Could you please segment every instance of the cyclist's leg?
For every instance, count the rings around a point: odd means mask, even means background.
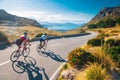
[[[45,46],[45,39],[43,42],[43,46]]]
[[[43,47],[42,46],[42,40],[40,38],[39,42],[40,40],[39,48]]]
[[[18,46],[18,51],[17,49],[18,53],[20,50],[21,46],[22,45]]]
[[[41,49],[44,45],[44,40],[42,39],[40,39],[40,47]]]
[[[22,43],[24,44],[24,49],[26,49],[27,43],[26,42]]]
[[[21,47],[22,42],[19,38],[16,42],[17,47],[18,47],[17,51],[19,52]]]

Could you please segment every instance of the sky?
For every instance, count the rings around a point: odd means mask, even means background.
[[[79,24],[86,23],[92,19],[100,10],[101,9],[105,7],[109,7],[120,6],[120,0],[0,0],[0,9],[3,9],[7,11],[7,12],[12,14],[15,15],[23,17],[31,18],[36,20],[41,23],[47,22],[50,23],[74,23]]]

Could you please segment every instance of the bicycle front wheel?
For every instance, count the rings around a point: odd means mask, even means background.
[[[41,47],[40,44],[38,44],[36,49],[39,54],[43,56],[48,56],[46,52],[45,51],[44,47]]]
[[[17,61],[20,55],[20,53],[21,52],[15,51],[11,54],[10,59],[13,63],[14,62]]]
[[[27,48],[22,51],[24,52],[22,52],[24,57],[28,56],[30,52],[30,48],[28,46]]]

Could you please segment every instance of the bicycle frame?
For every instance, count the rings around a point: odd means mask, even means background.
[[[14,61],[17,61],[20,56],[23,55],[25,57],[29,55],[30,52],[30,48],[29,48],[30,45],[23,46],[23,49],[21,50],[21,49],[19,51],[15,51],[11,54],[11,56],[10,56],[10,60],[14,62]],[[22,46],[21,47],[22,47]]]

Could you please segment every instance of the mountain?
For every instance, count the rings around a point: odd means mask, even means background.
[[[100,10],[98,14],[89,22],[87,23],[90,24],[91,24],[99,22],[101,20],[114,19],[120,18],[120,6],[116,6],[118,7],[106,7]]]
[[[41,27],[43,26],[36,21],[37,20],[29,19],[24,17],[20,17],[7,13],[5,10],[1,9],[0,10],[0,25],[3,26],[28,26],[26,25],[34,26]]]
[[[47,23],[42,23],[44,24],[40,23],[46,28],[47,28],[51,30],[55,30],[63,32],[65,31],[74,29],[84,25],[86,24],[82,24],[68,23],[53,23],[45,22]]]

